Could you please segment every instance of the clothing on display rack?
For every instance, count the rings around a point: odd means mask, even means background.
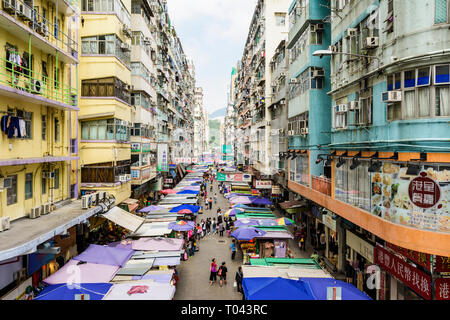
[[[0,122],[1,126],[1,131],[8,135],[9,140],[10,138],[16,137],[21,138],[26,136],[26,125],[25,120],[18,117],[9,115],[6,115],[2,117]]]

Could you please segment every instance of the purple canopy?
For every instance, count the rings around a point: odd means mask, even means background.
[[[183,190],[188,190],[199,191],[200,189],[200,187],[198,186],[187,186],[180,189]]]
[[[132,250],[132,241],[116,241],[118,242],[113,242],[108,244],[109,247],[112,247],[116,248]]]
[[[247,197],[243,196],[239,196],[237,197],[233,197],[228,200],[232,203],[251,204],[253,202]]]
[[[134,251],[129,249],[124,249],[99,245],[91,244],[84,252],[77,256],[73,258],[75,260],[88,262],[89,263],[104,264],[123,267],[132,255],[133,255]]]
[[[271,205],[272,203],[269,199],[265,198],[262,198],[254,196],[249,198],[252,204],[261,205]]]
[[[239,227],[238,229],[231,233],[232,234],[230,235],[238,240],[247,240],[247,241],[259,236],[262,236],[266,234],[266,232],[260,229],[252,227]]]
[[[183,249],[184,239],[168,238],[141,238],[138,240],[133,240],[133,250],[152,251],[154,250],[159,251],[177,251]]]
[[[239,219],[233,223],[235,227],[248,226],[255,226],[259,225],[258,220],[254,219]]]
[[[146,213],[152,211],[156,211],[164,209],[164,207],[152,205],[139,210],[139,212],[144,213]]]
[[[119,267],[110,265],[89,263],[79,264],[77,263],[81,262],[73,259],[69,261],[59,270],[43,280],[46,283],[52,285],[56,284],[67,283],[71,280],[75,283],[107,283],[111,281],[116,273],[119,269]]]
[[[258,219],[258,225],[261,226],[278,226],[278,224],[276,220],[272,219]]]
[[[163,273],[165,274],[149,274],[141,276],[133,276],[132,280],[152,280],[155,282],[168,283],[172,280],[173,274],[168,274]]]
[[[173,230],[176,231],[187,231],[191,230],[195,227],[195,223],[192,221],[184,221],[187,223],[183,225],[178,222],[172,222],[168,224],[168,228]]]

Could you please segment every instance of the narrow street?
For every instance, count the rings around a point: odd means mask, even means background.
[[[237,269],[242,263],[242,256],[238,250],[234,261],[231,260],[231,250],[229,246],[233,238],[227,238],[225,230],[223,238],[217,234],[207,235],[201,239],[199,244],[200,250],[192,257],[187,261],[183,261],[177,268],[179,275],[179,280],[174,300],[241,300],[242,296],[233,285]],[[217,209],[221,208],[224,214],[229,206],[229,202],[219,191],[217,182],[214,180],[214,192],[217,193],[217,203],[212,205],[212,210],[206,210],[204,205],[204,213],[198,215],[197,220],[198,224],[202,219],[211,218],[217,218]],[[210,267],[212,258],[216,258],[216,262],[219,267],[224,260],[228,269],[227,280],[227,284],[222,287],[219,286],[219,280],[211,286],[209,285]],[[209,190],[210,184],[208,182],[208,199],[212,193]]]

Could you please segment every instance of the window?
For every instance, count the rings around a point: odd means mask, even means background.
[[[42,115],[41,118],[42,135],[42,140],[46,140],[46,115]]]
[[[47,179],[43,177],[41,177],[41,192],[42,194],[46,194],[47,186]]]
[[[71,139],[71,152],[72,154],[76,153],[77,138],[73,139]]]
[[[284,13],[275,13],[276,23],[277,26],[285,26],[286,14]]]
[[[126,84],[119,79],[114,77],[108,78],[102,78],[98,79],[82,80],[82,97],[88,97],[90,96],[95,97],[115,97],[119,99],[128,104],[130,103],[130,94]]]
[[[60,178],[59,173],[59,169],[55,169],[54,182],[54,189],[59,189],[59,185],[60,181],[59,180]]]
[[[17,203],[17,175],[11,175],[13,176],[8,176],[8,178],[11,178],[12,182],[11,187],[7,189],[7,205],[9,205]]]
[[[450,83],[450,65],[440,65],[435,67],[435,84],[446,84]]]
[[[95,12],[112,12],[116,13],[120,21],[125,24],[129,26],[131,20],[131,16],[125,8],[120,0],[82,0],[82,11]]]
[[[435,0],[435,24],[449,23],[450,9],[450,1],[448,0]]]
[[[436,91],[435,96],[436,97],[435,114],[437,116],[450,116],[450,86],[446,85],[448,86],[440,86],[436,87]]]
[[[386,27],[384,31],[384,32],[391,33],[394,31],[394,0],[388,0],[388,9],[387,18],[384,22],[386,23]]]
[[[360,125],[368,124],[372,124],[372,111],[373,107],[372,102],[371,89],[369,94],[359,100],[359,107],[355,112],[355,124]]]
[[[111,163],[102,163],[94,164],[82,167],[81,172],[81,177],[82,183],[113,183],[118,181],[118,176],[126,174],[131,174],[130,169],[130,159],[125,161],[118,161],[115,166]]]
[[[32,173],[26,173],[25,176],[25,200],[32,198],[32,183],[33,185]]]
[[[347,104],[344,104],[342,99],[338,99],[340,100],[336,100],[336,105],[332,107],[332,128],[337,129],[343,129],[347,128],[348,122],[348,111],[343,111],[343,108],[347,108]]]
[[[371,164],[367,161],[361,161],[361,164],[353,170],[350,170],[351,160],[347,159],[341,167],[335,169],[335,197],[339,200],[361,208],[370,212],[370,198],[371,194],[370,189],[371,186],[370,181],[370,175],[368,172],[368,168]]]
[[[130,130],[128,126],[127,122],[116,119],[107,119],[103,120],[91,121],[86,121],[82,122],[81,126],[82,136],[82,140],[108,140],[125,141],[129,141]]]
[[[76,187],[75,189],[76,185],[75,184],[71,184],[70,191],[70,195],[71,199],[74,199],[76,196]]]
[[[55,118],[54,121],[54,132],[55,134],[54,138],[55,142],[61,141],[60,140],[60,128],[59,119]]]
[[[129,67],[130,61],[130,51],[122,48],[122,44],[124,44],[117,35],[113,34],[103,35],[87,37],[81,37],[82,43],[82,54],[91,55],[114,55],[122,61]]]

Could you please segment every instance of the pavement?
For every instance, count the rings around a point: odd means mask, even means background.
[[[179,279],[175,293],[174,300],[242,300],[242,296],[233,285],[235,277],[238,267],[242,265],[242,255],[238,248],[236,255],[235,260],[231,260],[231,250],[229,246],[233,238],[228,238],[225,230],[223,238],[217,234],[207,235],[199,241],[200,250],[194,253],[196,254],[183,262],[177,267]],[[212,205],[212,210],[206,210],[203,201],[204,213],[197,216],[197,223],[209,217],[217,219],[217,209],[221,208],[224,214],[229,207],[229,201],[219,192],[217,183],[215,180],[213,192],[217,193],[217,203]],[[219,267],[224,260],[228,269],[227,280],[228,283],[222,287],[219,286],[219,278],[211,287],[209,283],[210,269],[212,258],[216,258],[216,262]],[[208,183],[208,198],[210,195],[210,183]]]

